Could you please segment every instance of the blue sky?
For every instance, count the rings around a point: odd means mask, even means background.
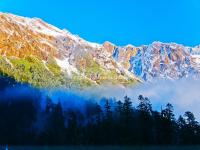
[[[147,44],[158,40],[164,42],[175,42],[191,46],[200,44],[200,0],[0,0],[0,11],[5,12],[10,12],[18,15],[41,18],[46,21],[60,28],[65,28],[73,33],[77,34],[86,39],[93,42],[103,43],[105,41],[110,41],[118,45],[132,44],[138,46],[138,45]]]

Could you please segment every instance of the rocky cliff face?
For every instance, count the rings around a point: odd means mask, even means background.
[[[29,18],[21,17],[10,14],[1,13],[0,16],[0,64],[0,71],[5,74],[14,78],[19,81],[28,82],[35,85],[42,86],[61,86],[59,85],[68,86],[80,86],[97,85],[106,82],[110,82],[114,84],[128,84],[137,82],[140,80],[126,70],[113,59],[111,50],[107,49],[107,46],[94,43],[88,42],[76,35],[72,34],[66,30],[61,30],[53,26],[48,24],[41,20],[36,18],[31,19]]]
[[[124,47],[117,47],[114,49],[113,56],[117,62],[119,62],[123,67],[127,69],[138,77],[144,81],[151,81],[157,78],[158,79],[162,78],[173,79],[179,79],[183,77],[193,76],[197,76],[199,73],[199,54],[200,50],[199,47],[192,48],[190,47],[185,47],[185,46],[174,43],[169,43],[153,42],[152,44],[139,47],[129,46],[131,45]]]
[[[147,81],[151,81],[155,79],[165,78],[170,79],[177,79],[190,76],[196,76],[199,74],[200,64],[200,47],[198,46],[193,48],[173,43],[168,43],[154,42],[149,45],[145,45],[138,47],[131,45],[123,46],[117,46],[109,42],[106,42],[102,44],[92,43],[85,40],[76,35],[71,34],[68,30],[61,30],[39,19],[35,18],[32,19],[18,16],[11,14],[0,13],[0,72],[21,82],[27,82],[36,86],[45,87],[60,86],[73,87],[71,86],[80,87],[95,85],[99,85],[105,83],[120,84],[124,85]]]

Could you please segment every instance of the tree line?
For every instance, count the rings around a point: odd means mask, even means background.
[[[0,100],[0,144],[21,145],[193,145],[200,144],[200,125],[195,118],[193,113],[188,111],[177,119],[175,118],[173,106],[169,103],[162,110],[158,111],[152,109],[152,104],[148,98],[141,95],[138,98],[139,104],[134,107],[130,98],[125,96],[123,101],[113,101],[106,99],[101,104],[91,101],[86,104],[84,111],[76,108],[67,108],[62,107],[61,103],[54,104],[48,96],[46,100],[45,108],[41,108],[40,104],[29,97],[22,97],[16,100]]]

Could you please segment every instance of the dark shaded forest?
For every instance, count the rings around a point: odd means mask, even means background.
[[[0,90],[1,94],[0,101],[0,144],[3,145],[7,144],[10,145],[196,145],[200,144],[200,126],[192,112],[188,111],[178,118],[175,118],[173,106],[169,103],[160,111],[153,110],[150,100],[146,97],[139,95],[138,98],[133,100],[126,96],[121,100],[115,100],[103,99],[99,104],[94,100],[86,101],[84,107],[86,108],[64,107],[61,102],[66,101],[65,98],[61,99],[58,103],[54,103],[50,97],[45,97],[45,104],[41,107],[41,92],[26,85],[19,85],[12,80],[7,78],[0,78],[1,87]],[[30,92],[21,95],[19,94],[16,96],[17,91],[13,92],[8,90],[8,85],[10,90],[14,87],[22,86]],[[140,103],[136,106],[131,103],[137,100]]]

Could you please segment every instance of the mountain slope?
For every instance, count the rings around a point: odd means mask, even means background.
[[[115,47],[113,50],[113,56],[117,62],[121,64],[124,68],[128,69],[129,71],[133,73],[142,80],[145,81],[152,81],[152,80],[164,78],[165,79],[179,79],[183,77],[194,76],[196,76],[195,77],[199,75],[200,63],[200,49],[198,46],[193,48],[174,43],[169,43],[153,42],[153,43],[149,45],[145,45],[138,47],[136,47],[129,45],[125,47]]]
[[[112,54],[108,52],[106,48],[102,45],[88,42],[75,35],[72,34],[66,30],[61,30],[48,24],[41,20],[36,18],[31,19],[29,18],[21,17],[10,14],[0,13],[0,71],[4,74],[13,77],[18,81],[27,82],[37,86],[47,87],[50,86],[85,86],[96,85],[110,82],[113,84],[124,84],[137,83],[139,79],[122,67],[112,58]]]
[[[37,18],[27,18],[5,13],[0,13],[0,73],[11,77],[20,82],[26,82],[38,87],[56,87],[60,86],[69,87],[82,87],[107,83],[124,85],[133,84],[140,82],[149,81],[162,78],[175,80],[183,77],[194,76],[198,76],[200,69],[200,47],[198,46],[193,48],[174,43],[168,43],[154,42],[149,45],[143,45],[139,47],[136,47],[132,45],[122,46],[117,46],[109,42],[106,42],[102,44],[92,43],[85,40],[76,35],[71,34],[68,30],[61,30]]]

